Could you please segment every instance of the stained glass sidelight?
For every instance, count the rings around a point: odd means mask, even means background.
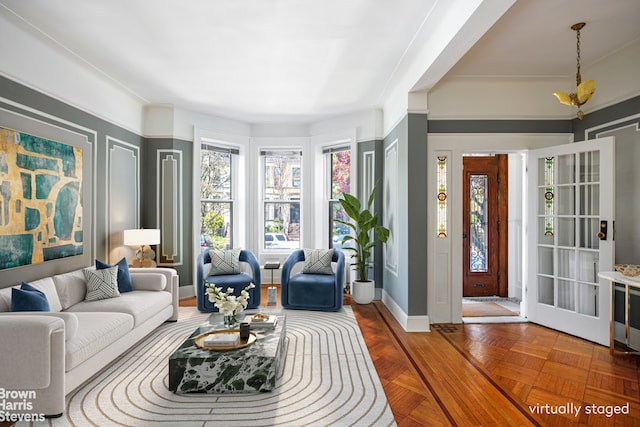
[[[438,207],[437,214],[437,235],[439,238],[443,238],[447,237],[447,188],[446,184],[447,178],[447,156],[437,156],[437,203]]]
[[[470,227],[469,233],[470,241],[470,272],[487,272],[488,225],[487,220],[487,175],[470,175]]]
[[[545,187],[544,197],[545,213],[545,218],[544,223],[545,225],[544,236],[554,236],[554,227],[553,225],[554,221],[553,217],[554,213],[554,171],[554,157],[546,157],[545,160],[544,181]]]

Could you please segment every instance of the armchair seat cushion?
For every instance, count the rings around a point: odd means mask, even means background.
[[[208,283],[212,283],[216,286],[222,288],[222,292],[226,292],[227,288],[233,288],[234,290],[233,294],[239,296],[241,291],[251,283],[254,282],[253,278],[246,273],[242,273],[238,274],[233,274],[209,276],[205,279]],[[255,295],[255,288],[248,290],[250,296],[247,307],[248,309],[258,307],[260,300]],[[214,305],[214,303],[208,300],[208,296],[205,291],[205,307],[217,310]]]
[[[290,278],[288,292],[288,304],[295,306],[302,306],[314,309],[330,308],[334,306],[336,297],[335,277],[330,275],[322,274],[297,273]]]

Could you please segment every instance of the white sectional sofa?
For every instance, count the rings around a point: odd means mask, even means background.
[[[175,270],[163,268],[129,268],[133,290],[116,297],[85,302],[87,283],[83,269],[30,282],[32,286],[43,292],[49,302],[50,312],[11,312],[11,288],[0,289],[0,389],[5,396],[12,392],[16,397],[18,391],[28,391],[26,411],[4,411],[46,415],[50,417],[60,416],[65,410],[65,395],[75,389],[164,322],[178,320],[178,276]]]

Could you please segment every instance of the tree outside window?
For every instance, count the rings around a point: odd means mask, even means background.
[[[341,147],[324,150],[324,154],[328,156],[329,174],[328,172],[329,182],[329,246],[338,249],[342,248],[342,237],[349,234],[349,227],[334,221],[336,219],[346,221],[350,220],[338,201],[338,199],[342,193],[350,193],[351,153],[349,147]]]
[[[233,206],[232,166],[234,156],[238,154],[237,150],[206,144],[202,144],[201,157],[200,190],[200,245],[202,250],[232,248],[233,244],[232,236]]]

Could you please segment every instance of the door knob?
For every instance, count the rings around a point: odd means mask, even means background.
[[[597,234],[597,237],[601,240],[606,240],[607,236],[608,221],[600,221],[600,230]]]

